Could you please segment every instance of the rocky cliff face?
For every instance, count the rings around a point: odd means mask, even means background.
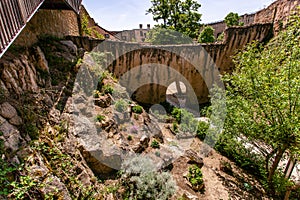
[[[6,191],[13,190],[6,196],[0,195],[1,198],[5,198],[13,199],[18,198],[41,199],[50,197],[61,199],[70,199],[92,193],[100,188],[93,173],[88,166],[81,154],[77,140],[74,135],[68,135],[67,122],[63,121],[61,114],[66,104],[66,100],[72,91],[72,83],[75,73],[75,65],[82,52],[70,41],[60,41],[56,39],[46,38],[38,43],[38,45],[27,49],[14,47],[9,50],[0,61],[1,71],[0,73],[1,83],[0,116],[0,141],[4,143],[1,146],[1,157],[2,169],[4,173],[8,173],[7,169],[13,170],[8,174],[4,174],[4,181],[0,187],[1,191]],[[9,181],[16,181],[14,186],[9,185]],[[92,189],[88,188],[93,185]]]
[[[0,74],[2,86],[0,102],[0,161],[5,180],[0,187],[1,191],[9,191],[9,193],[0,194],[1,199],[13,199],[17,198],[40,199],[52,198],[61,199],[80,199],[84,198],[105,199],[114,199],[110,188],[117,187],[116,173],[120,168],[123,161],[131,155],[136,153],[141,154],[147,152],[155,160],[157,169],[162,169],[169,165],[172,160],[182,155],[187,162],[191,159],[195,160],[202,165],[202,160],[196,152],[192,156],[184,153],[184,149],[178,149],[174,152],[169,144],[165,143],[165,139],[157,122],[151,118],[141,107],[139,111],[133,112],[134,102],[130,101],[124,89],[118,85],[111,75],[107,75],[103,80],[103,87],[108,85],[114,88],[115,96],[105,92],[105,88],[98,88],[99,96],[87,96],[83,91],[80,84],[89,83],[87,78],[82,80],[75,77],[79,71],[97,64],[86,62],[76,64],[77,60],[82,57],[82,49],[78,49],[71,41],[65,40],[61,41],[54,38],[45,38],[34,47],[25,49],[14,47],[1,59],[0,64],[2,70]],[[159,156],[154,153],[158,152],[150,146],[153,141],[157,141],[161,144]],[[112,103],[125,101],[122,110]],[[103,183],[97,179],[113,178]],[[84,60],[90,61],[90,55],[85,55]],[[121,187],[120,196],[124,193]],[[88,76],[93,76],[90,71]],[[13,171],[7,172],[7,168]]]

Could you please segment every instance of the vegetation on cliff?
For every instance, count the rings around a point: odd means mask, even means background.
[[[255,43],[248,45],[246,49],[235,57],[235,69],[233,73],[224,77],[227,87],[227,115],[225,129],[221,146],[220,142],[217,147],[222,152],[240,162],[238,158],[243,151],[232,151],[233,144],[241,143],[244,146],[251,145],[256,147],[247,152],[249,160],[249,168],[253,163],[252,170],[258,172],[258,174],[265,183],[268,191],[274,195],[283,195],[290,183],[283,177],[282,172],[279,166],[279,162],[286,156],[297,159],[299,154],[300,138],[299,128],[300,120],[299,118],[300,106],[299,92],[300,88],[299,76],[300,68],[300,18],[298,14],[293,15],[290,20],[286,30],[282,32],[265,46],[261,44]],[[246,166],[246,159],[239,164]]]

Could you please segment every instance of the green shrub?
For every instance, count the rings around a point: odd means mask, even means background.
[[[39,130],[34,123],[27,123],[29,124],[24,124],[24,132],[28,134],[32,140],[36,140],[38,139],[40,135]]]
[[[97,115],[96,120],[99,122],[104,121],[106,117],[102,115]]]
[[[193,114],[184,109],[176,108],[174,108],[171,114],[175,119],[179,125],[179,130],[183,132],[195,132],[197,128],[197,121],[194,117]]]
[[[131,135],[128,135],[127,138],[128,141],[132,141],[132,139],[133,139]]]
[[[158,141],[154,140],[153,140],[151,144],[151,147],[154,148],[160,148],[160,145]]]
[[[135,106],[132,108],[132,112],[139,114],[143,113],[143,107],[139,106]]]
[[[102,34],[97,31],[98,30],[93,29],[93,33],[97,39],[100,39],[104,40],[105,38]]]
[[[114,88],[110,85],[104,85],[103,88],[103,93],[106,94],[113,94],[114,90]]]
[[[196,135],[199,139],[203,141],[205,138],[207,133],[208,127],[209,129],[209,124],[205,122],[201,121],[198,123],[198,126]]]
[[[221,135],[220,135],[218,140],[214,148],[220,153],[224,156],[225,156],[235,162],[236,165],[250,172],[260,178],[261,178],[265,177],[261,170],[264,169],[264,159],[260,156],[256,154],[251,152],[251,150],[247,149],[244,144],[238,141],[230,135],[228,134],[223,134]]]
[[[202,172],[200,168],[196,165],[191,165],[193,166],[189,167],[189,172],[187,177],[189,182],[191,183],[193,187],[199,187],[203,185],[204,184]]]
[[[128,104],[125,100],[121,99],[115,102],[115,109],[119,112],[125,112],[127,110]]]
[[[126,189],[126,196],[123,198],[126,199],[145,200],[143,199],[151,200],[165,200],[169,199],[175,194],[176,190],[176,186],[171,174],[167,172],[157,172],[155,166],[149,157],[137,156],[135,157],[126,159],[122,165],[122,177],[123,183]]]
[[[201,32],[198,38],[198,42],[201,43],[213,43],[215,40],[214,33],[214,29],[210,26],[206,26]]]
[[[2,156],[5,152],[4,145],[4,141],[0,139],[0,198],[1,196],[2,195],[7,196],[11,191],[10,185],[9,174],[13,173],[16,169],[14,167],[10,167],[8,163],[4,160],[3,161]],[[1,131],[1,135],[3,134]]]
[[[217,38],[217,41],[223,41],[225,37],[225,35],[223,31]]]
[[[178,133],[179,129],[179,124],[178,126],[177,122],[173,122],[172,127],[172,131],[176,133]]]
[[[81,19],[81,28],[83,33],[88,36],[91,36],[92,32],[92,29],[88,27],[89,25],[89,20],[87,15],[83,15]]]

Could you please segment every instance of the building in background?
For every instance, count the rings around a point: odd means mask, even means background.
[[[148,23],[146,28],[143,27],[143,24],[140,24],[139,27],[139,29],[127,30],[121,31],[117,31],[111,32],[115,35],[114,36],[123,41],[134,42],[142,43],[146,41],[145,40],[149,31],[150,31],[150,23],[149,25]]]

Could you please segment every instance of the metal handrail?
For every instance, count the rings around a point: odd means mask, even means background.
[[[7,49],[13,42],[26,25],[26,24],[32,17],[37,11],[40,7],[46,0],[0,0],[0,58]],[[71,8],[77,13],[79,13],[82,0],[64,0],[67,5]]]

